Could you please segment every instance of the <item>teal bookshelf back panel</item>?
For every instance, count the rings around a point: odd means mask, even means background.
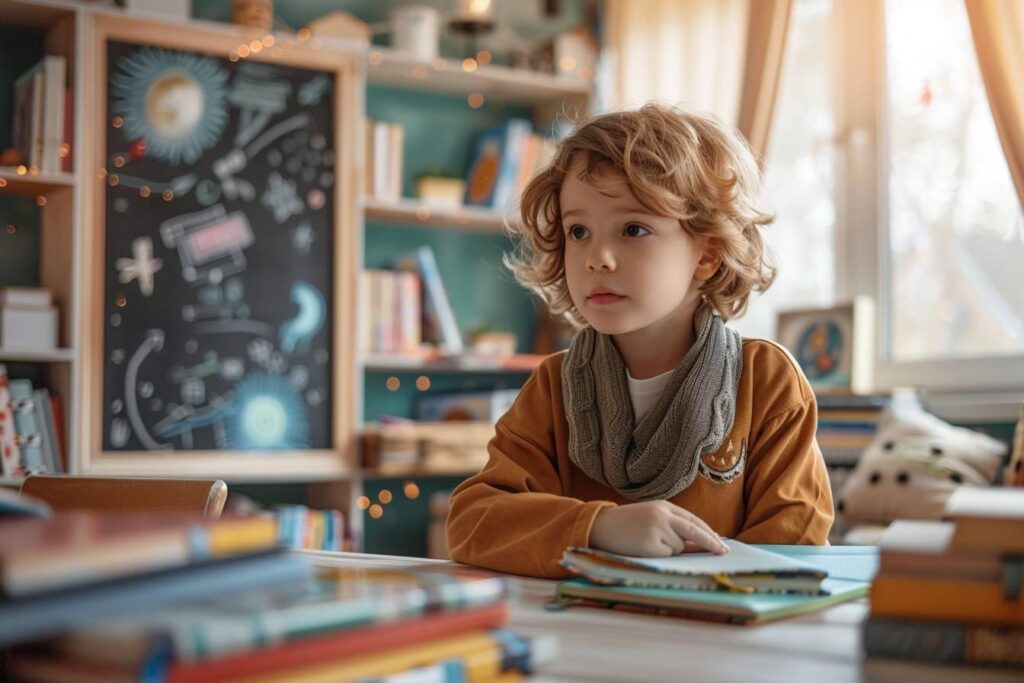
[[[14,81],[23,73],[43,57],[43,49],[42,34],[8,26],[0,26],[0,150],[10,147],[12,142],[12,115],[14,103]]]
[[[38,286],[40,282],[40,210],[32,200],[19,197],[0,197],[0,286]]]
[[[364,552],[383,554],[416,556],[425,557],[427,553],[427,538],[430,516],[430,498],[435,494],[444,495],[454,489],[463,479],[458,477],[413,478],[419,489],[419,496],[411,500],[404,494],[404,485],[409,479],[374,479],[365,481],[364,494],[373,503],[378,503],[380,491],[387,490],[392,494],[392,502],[383,506],[383,515],[377,519],[371,518],[369,514],[363,512]]]
[[[515,389],[521,387],[529,373],[490,374],[439,372],[388,372],[368,371],[364,379],[365,396],[364,411],[364,420],[369,421],[377,421],[383,416],[412,417],[417,397],[423,394],[415,386],[417,377],[426,376],[430,381],[429,392],[482,391],[501,389]],[[397,377],[401,386],[395,391],[388,390],[385,385],[389,377]]]

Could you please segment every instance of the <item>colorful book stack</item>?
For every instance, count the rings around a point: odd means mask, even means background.
[[[166,513],[124,514],[66,511],[44,518],[8,518],[0,521],[0,647],[108,619],[147,611],[161,605],[264,588],[307,577],[312,572],[308,562],[277,545],[277,522],[272,516],[216,519]]]
[[[468,172],[465,203],[503,211],[510,207],[514,199],[520,196],[526,185],[536,172],[545,166],[555,153],[556,143],[532,132],[532,125],[528,120],[512,118],[481,132],[477,137],[474,153]]]
[[[818,407],[818,419],[817,440],[827,465],[831,467],[851,467],[855,465],[864,449],[871,443],[879,424],[883,411],[889,405],[889,397],[882,395],[821,395],[817,397]]]
[[[345,520],[342,511],[336,509],[326,510],[314,510],[302,505],[279,506],[275,511],[278,520],[279,540],[281,544],[291,548],[336,551],[350,550],[350,544],[346,531]]]
[[[426,567],[406,569],[322,569],[315,577],[264,591],[200,601],[112,621],[23,646],[8,655],[10,672],[33,681],[165,681],[169,683],[197,683],[211,681],[309,682],[378,681],[514,681],[530,673],[553,654],[556,643],[547,637],[525,638],[503,628],[508,618],[510,584],[507,579],[470,571]]]
[[[1024,575],[1024,490],[961,486],[950,496],[945,510],[950,521],[897,521],[887,530],[881,542],[881,569],[871,588],[871,614],[865,624],[863,642],[867,655],[945,664],[977,664],[1024,668],[1024,597],[1021,580]]]
[[[0,364],[0,465],[4,477],[22,476],[29,473],[58,473],[63,471],[63,463],[60,426],[61,409],[57,397],[51,397],[45,388],[34,389],[30,380],[8,378],[5,366]]]
[[[360,287],[362,311],[361,350],[367,353],[390,354],[414,354],[419,350],[422,339],[422,322],[421,279],[416,272],[369,269],[362,271]]]
[[[430,246],[424,245],[412,252],[401,256],[395,260],[395,270],[417,274],[421,284],[421,341],[437,345],[446,354],[459,354],[465,350],[460,329],[457,325],[452,307],[433,251]]]

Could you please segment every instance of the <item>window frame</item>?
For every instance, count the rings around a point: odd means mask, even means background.
[[[1024,355],[919,361],[898,361],[890,353],[891,276],[888,256],[889,142],[886,61],[885,0],[865,0],[855,3],[836,1],[833,5],[834,65],[836,137],[836,296],[841,301],[860,295],[872,296],[877,303],[875,386],[883,391],[908,386],[932,392],[1003,391],[1010,401],[1024,399]]]

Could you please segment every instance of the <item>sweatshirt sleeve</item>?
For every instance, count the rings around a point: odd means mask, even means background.
[[[813,395],[800,404],[787,410],[765,422],[750,447],[745,485],[746,511],[744,524],[736,539],[748,543],[826,545],[834,516],[831,491],[823,458],[815,439],[817,424],[817,410]]]
[[[556,405],[552,395],[552,371],[542,366],[523,387],[513,406],[497,423],[495,436],[488,445],[489,460],[481,472],[460,484],[452,494],[446,531],[450,555],[456,561],[505,572],[542,578],[563,578],[571,574],[558,564],[564,550],[569,545],[587,546],[592,525],[599,510],[615,504],[607,501],[584,502],[564,495],[556,463],[554,412]]]

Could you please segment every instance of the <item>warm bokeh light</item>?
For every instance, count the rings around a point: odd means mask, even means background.
[[[420,490],[417,484],[413,482],[406,482],[404,486],[404,492],[405,496],[409,499],[416,499],[420,494]]]
[[[401,383],[398,377],[393,376],[386,379],[386,388],[390,391],[394,392],[399,390]]]
[[[371,505],[368,511],[370,517],[374,519],[378,519],[382,517],[383,513],[383,507],[377,504],[373,504],[375,505]]]
[[[420,392],[429,390],[431,383],[430,379],[426,376],[419,376],[416,381],[416,387]]]
[[[371,502],[369,498],[365,496],[360,496],[357,500],[357,507],[362,510],[366,510],[370,506]]]
[[[383,504],[388,504],[393,501],[393,496],[390,490],[385,489],[378,492],[378,501]]]

